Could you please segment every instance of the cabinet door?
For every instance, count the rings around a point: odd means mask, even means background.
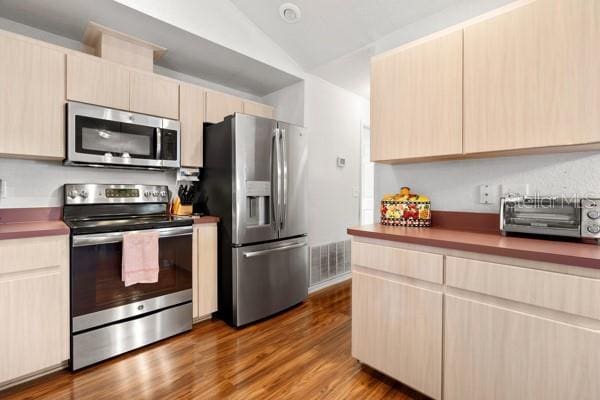
[[[243,100],[237,97],[217,92],[207,91],[206,96],[206,122],[215,123],[221,122],[226,116],[234,114],[236,112],[243,112]]]
[[[354,271],[352,279],[352,355],[360,361],[436,399],[441,398],[442,358],[442,297],[441,293]]]
[[[203,167],[203,129],[205,106],[205,91],[203,88],[188,84],[180,84],[180,113],[181,135],[181,164],[185,167]]]
[[[600,365],[600,332],[582,328],[556,321],[448,295],[446,299],[444,372],[444,400],[498,400],[539,399],[552,400],[575,399],[600,399],[600,381],[597,376]]]
[[[0,240],[0,320],[3,324],[0,333],[0,384],[48,368],[57,366],[69,358],[69,236],[52,236],[27,239]]]
[[[217,311],[218,304],[217,293],[217,224],[211,223],[209,224],[199,224],[194,226],[193,269],[193,314],[194,318],[206,317]]]
[[[0,40],[0,154],[34,158],[63,159],[65,155],[65,113],[64,109],[65,97],[65,54],[59,51],[41,46],[28,41],[2,34]]]
[[[274,108],[271,106],[263,104],[250,101],[243,101],[243,113],[253,115],[255,116],[273,119],[274,117]]]
[[[97,57],[81,54],[69,54],[67,57],[67,99],[92,104],[113,108],[125,110],[129,110],[129,89],[130,85],[129,76],[129,71],[125,68],[114,63],[103,60]]]
[[[489,20],[467,27],[464,34],[464,136],[465,152],[469,153],[591,143],[600,141],[600,53],[597,48],[600,41],[600,2],[585,0],[539,0]]]
[[[424,158],[450,155],[462,153],[462,31],[457,31],[392,53],[374,58],[371,67],[371,157],[373,161],[400,161],[404,159]]]
[[[179,119],[179,85],[177,81],[154,74],[135,71],[131,71],[130,76],[130,111],[173,119]]]

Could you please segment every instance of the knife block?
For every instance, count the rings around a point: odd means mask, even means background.
[[[191,205],[180,205],[176,211],[175,210],[175,215],[182,216],[191,216],[193,213],[193,206]]]

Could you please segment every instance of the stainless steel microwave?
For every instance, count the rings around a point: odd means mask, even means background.
[[[180,148],[181,144],[180,125],[178,121],[97,106],[75,102],[67,102],[67,158],[64,164],[71,165],[105,166],[154,169],[180,168]]]

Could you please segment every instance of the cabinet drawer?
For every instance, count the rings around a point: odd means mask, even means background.
[[[546,308],[600,320],[600,280],[558,273],[468,259],[452,257],[446,257],[446,282],[449,286]]]
[[[68,259],[69,253],[69,238],[65,235],[60,236],[52,236],[18,239],[0,240],[0,273],[0,279],[3,274],[18,272],[24,272],[41,268],[53,267],[62,265]]]
[[[396,248],[352,241],[352,264],[355,265],[394,274],[401,275],[430,282],[441,284],[443,281],[443,256],[438,254],[434,254]]]

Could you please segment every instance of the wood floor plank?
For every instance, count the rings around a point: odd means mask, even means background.
[[[169,400],[204,399],[276,400],[341,399],[427,399],[403,385],[359,363],[351,357],[351,283],[348,281],[312,294],[306,302],[272,318],[241,329],[232,328],[218,320],[205,321],[195,325],[192,331],[74,373],[61,371],[0,393],[1,399],[70,399],[74,400],[101,399],[165,399]]]

